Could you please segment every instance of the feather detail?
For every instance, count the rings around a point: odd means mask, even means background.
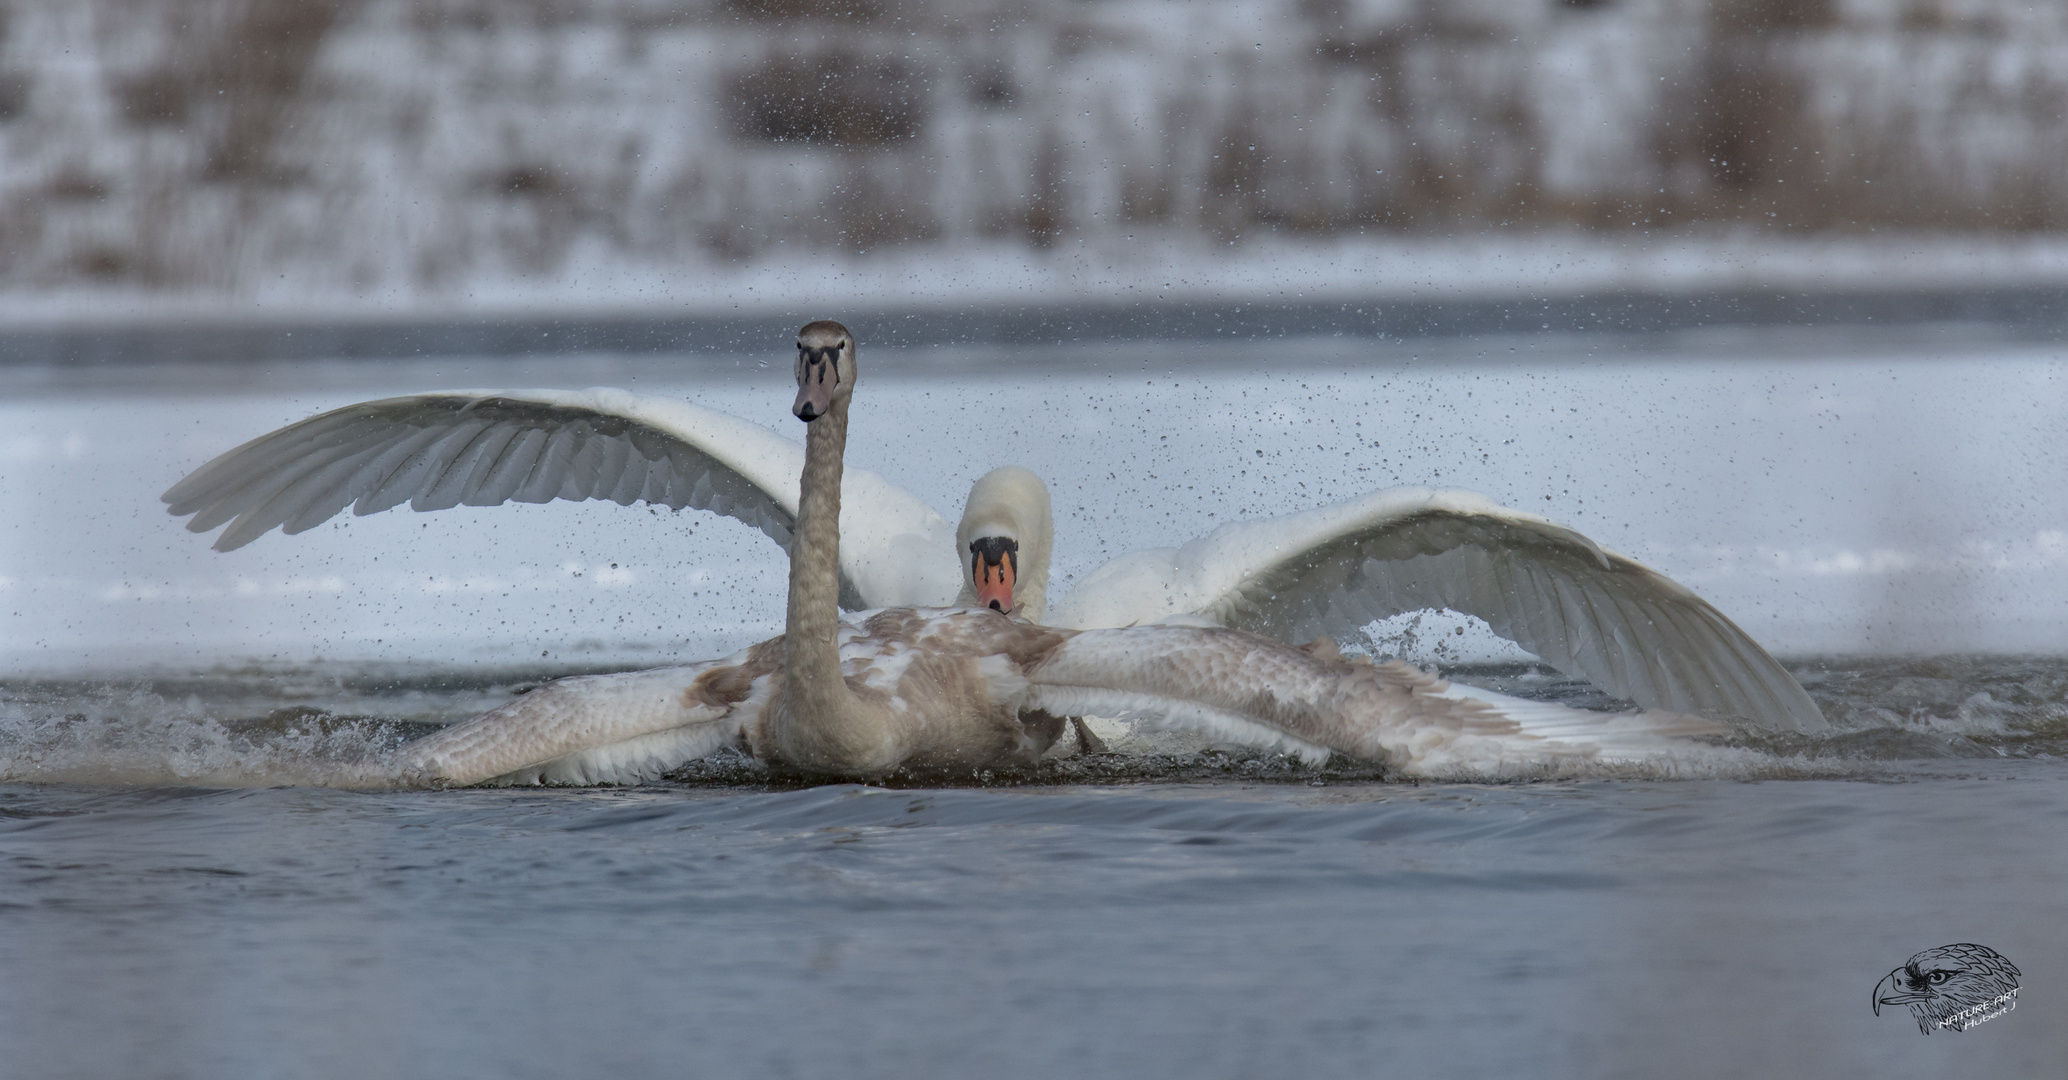
[[[1651,708],[1811,733],[1826,728],[1821,712],[1790,674],[1727,617],[1671,579],[1562,526],[1464,492],[1399,487],[1290,516],[1231,523],[1180,547],[1141,551],[1117,558],[1083,579],[1053,611],[1056,624],[1093,629],[1141,624],[1186,614],[1284,641],[1353,637],[1374,621],[1417,610],[1446,608],[1473,616],[1558,669]]]
[[[277,527],[294,534],[314,527],[350,506],[361,516],[408,503],[417,511],[560,499],[640,502],[718,512],[742,520],[787,547],[796,521],[802,447],[766,428],[688,403],[607,389],[585,391],[463,391],[382,399],[333,409],[259,437],[218,456],[167,490],[162,497],[176,516],[194,515],[188,527],[199,533],[229,523],[214,547],[233,551]],[[874,473],[846,470],[841,596],[853,607],[947,604],[959,587],[952,528],[937,512]]]
[[[1646,761],[1704,750],[1682,738],[1722,730],[1715,722],[1669,713],[1604,714],[1511,698],[1457,686],[1398,662],[1378,664],[1343,657],[1332,648],[1298,648],[1230,629],[1150,626],[1083,632],[1065,641],[1028,674],[1034,684],[1029,703],[1052,712],[1140,720],[1158,728],[1194,731],[1222,740],[1292,753],[1314,762],[1333,751],[1425,776],[1491,776],[1572,760]]]
[[[542,782],[549,774],[594,777],[586,782],[625,782],[622,777],[642,776],[709,753],[726,744],[759,704],[751,693],[730,700],[710,692],[710,686],[753,659],[752,649],[727,660],[624,674],[573,677],[546,684],[486,714],[405,745],[369,771],[365,786],[466,786],[508,777],[507,782]],[[667,754],[679,755],[671,765],[660,765]]]

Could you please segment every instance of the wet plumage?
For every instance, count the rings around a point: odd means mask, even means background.
[[[852,337],[836,323],[813,323],[800,332],[795,414],[809,425],[793,538],[785,634],[725,660],[660,671],[555,682],[484,716],[400,749],[384,778],[398,784],[638,780],[729,745],[770,764],[815,775],[868,779],[903,770],[977,771],[1031,766],[1063,731],[1062,716],[1093,714],[1200,732],[1222,740],[1292,752],[1312,761],[1337,752],[1423,776],[1485,774],[1574,759],[1644,760],[1694,751],[1676,737],[1715,729],[1710,723],[1661,711],[1613,716],[1466,692],[1401,664],[1350,660],[1324,639],[1303,649],[1241,630],[1212,626],[1163,625],[1083,631],[1041,626],[998,610],[895,608],[852,617],[839,612],[842,466],[856,367]]]

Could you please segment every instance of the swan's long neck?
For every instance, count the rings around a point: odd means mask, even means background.
[[[843,680],[838,652],[839,530],[843,460],[848,424],[848,398],[835,401],[826,413],[807,425],[806,453],[797,521],[792,540],[786,630],[785,686],[794,717],[832,723],[849,711],[851,694]]]

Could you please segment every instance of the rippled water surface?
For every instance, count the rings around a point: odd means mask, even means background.
[[[2059,738],[2061,662],[1945,659],[1805,665],[1803,675],[1842,731],[1818,742],[1770,747],[1811,779],[1400,785],[1354,765],[1307,770],[1281,759],[1220,752],[1062,762],[1005,786],[934,789],[786,785],[732,761],[638,788],[352,794],[325,789],[0,785],[0,1074],[26,1076],[572,1076],[615,1070],[721,1076],[1459,1076],[2024,1075],[2068,1061],[2059,1015],[2068,978],[2068,771]],[[385,668],[224,671],[144,682],[14,681],[0,692],[12,768],[156,763],[167,774],[376,746],[478,710],[552,672],[461,673]],[[2026,974],[2018,1010],[1970,1032],[1922,1037],[1901,1010],[1869,1010],[1879,977],[1923,948],[1969,939],[1999,949]],[[1593,692],[1532,668],[1463,672],[1510,690],[1588,703]]]
[[[0,791],[4,1073],[25,1076],[568,1076],[619,1070],[737,1076],[2038,1075],[2068,1059],[2061,1027],[2068,780],[2053,763],[1994,763],[1884,782],[1780,781],[1457,786],[1200,784],[912,791],[840,786],[773,792],[701,788],[361,795],[314,789],[81,791],[15,787]],[[1869,988],[1913,952],[1959,939],[1986,942],[2022,966],[2027,988],[2017,1011],[1973,1032],[1921,1038],[1907,1016],[1870,1013]]]

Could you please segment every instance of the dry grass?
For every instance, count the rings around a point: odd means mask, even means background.
[[[737,134],[748,139],[840,147],[882,146],[916,139],[926,123],[922,77],[912,64],[896,56],[869,56],[851,48],[838,46],[805,51],[782,51],[727,80],[726,96]]]
[[[999,237],[1038,247],[1135,227],[1218,238],[1569,223],[1609,229],[1714,222],[1802,229],[2064,229],[2068,219],[2068,32],[2006,0],[1904,0],[1895,19],[1871,24],[1835,0],[1562,0],[1542,23],[1529,2],[1434,5],[1390,20],[1345,0],[1284,0],[1270,49],[1145,32],[1118,6],[1035,0],[950,5],[936,0],[14,0],[7,33],[83,2],[114,125],[82,132],[81,112],[46,88],[66,85],[19,50],[0,66],[0,281],[231,288],[291,266],[320,280],[450,286],[482,273],[552,274],[586,244],[634,261],[749,256],[777,245],[863,250],[946,237]],[[1594,54],[1561,85],[1545,50],[1598,31],[1628,42]],[[336,45],[375,33],[407,67],[325,67]],[[1551,175],[1562,145],[1591,139],[1579,160],[1579,179]],[[1622,75],[1631,89],[1597,117],[1587,102]]]
[[[163,47],[154,61],[138,71],[119,75],[115,92],[125,118],[140,126],[198,127],[207,130],[201,177],[202,182],[279,182],[290,179],[271,155],[273,143],[296,110],[315,56],[329,30],[357,4],[357,0],[171,0],[147,4],[128,4],[134,16],[147,17],[161,27]]]

